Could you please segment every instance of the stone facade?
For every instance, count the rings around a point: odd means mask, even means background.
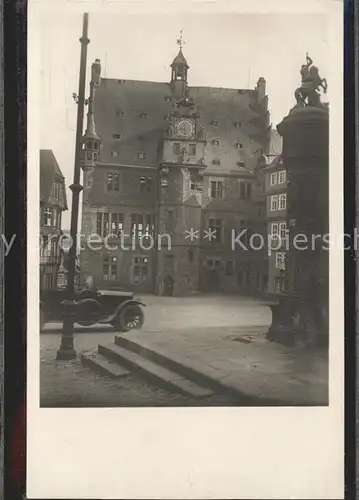
[[[84,174],[82,233],[85,240],[81,254],[81,281],[93,275],[97,286],[123,288],[143,292],[171,295],[188,295],[200,291],[252,294],[257,291],[266,291],[268,279],[268,265],[265,249],[253,252],[232,241],[245,228],[246,233],[241,240],[245,246],[252,232],[266,233],[263,155],[269,153],[271,133],[265,80],[260,78],[255,89],[242,90],[206,87],[190,87],[187,83],[188,66],[181,49],[171,66],[170,82],[166,83],[107,79],[101,78],[101,66],[97,59],[92,67],[87,127],[85,134],[82,164]],[[91,234],[93,242],[87,244]]]

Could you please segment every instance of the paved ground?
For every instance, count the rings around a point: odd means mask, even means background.
[[[218,296],[214,295],[186,297],[157,297],[149,295],[141,297],[146,306],[144,310],[145,314],[145,322],[142,331],[165,331],[176,328],[187,328],[191,330],[208,326],[217,327],[260,326],[269,326],[271,319],[271,314],[269,308],[263,306],[256,300],[234,296]],[[77,327],[77,331],[95,331],[104,330],[113,331],[111,327],[97,326],[87,329]],[[62,326],[58,323],[51,323],[46,325],[45,330],[59,330]]]
[[[142,330],[128,333],[129,338],[140,341],[150,348],[172,357],[221,380],[248,395],[263,397],[281,398],[294,404],[327,404],[327,364],[325,353],[285,348],[267,341],[263,335],[271,321],[270,309],[262,306],[259,301],[238,297],[198,296],[187,298],[177,298],[142,296],[147,305],[145,325]],[[159,390],[132,376],[116,382],[105,380],[82,368],[78,361],[71,363],[53,362],[60,340],[60,324],[51,324],[47,326],[49,333],[41,334],[41,405],[55,405],[110,406],[197,405],[198,402]],[[99,343],[113,342],[115,331],[111,328],[101,332],[97,326],[86,332],[79,327],[76,336],[76,348],[78,352],[96,350]],[[239,404],[224,398],[216,397],[201,404]]]

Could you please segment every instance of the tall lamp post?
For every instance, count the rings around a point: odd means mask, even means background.
[[[77,103],[78,107],[77,114],[77,121],[74,170],[73,184],[70,187],[72,194],[71,217],[71,243],[69,254],[66,300],[64,302],[64,318],[63,323],[61,345],[57,353],[56,359],[61,360],[68,360],[76,358],[76,352],[74,348],[74,325],[76,313],[75,275],[76,269],[77,243],[79,204],[80,193],[83,188],[80,182],[81,165],[80,165],[82,142],[84,113],[87,53],[87,46],[89,42],[88,35],[88,13],[84,13],[83,18],[83,26],[82,35],[80,39],[81,47],[79,82],[79,87]]]

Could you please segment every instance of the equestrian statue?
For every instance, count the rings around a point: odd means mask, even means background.
[[[323,79],[320,77],[318,68],[314,66],[312,61],[307,52],[306,57],[306,64],[302,65],[300,72],[302,81],[301,86],[295,90],[295,96],[298,105],[319,107],[323,106],[320,100],[320,94],[319,90],[322,89],[325,95],[327,91],[327,82],[325,78]]]

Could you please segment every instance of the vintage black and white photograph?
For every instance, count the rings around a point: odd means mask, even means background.
[[[27,481],[29,498],[340,498],[343,486],[343,356],[344,350],[343,259],[348,237],[343,237],[342,70],[342,18],[340,3],[325,0],[296,2],[217,2],[98,2],[32,2],[29,12],[28,129],[28,246]]]
[[[329,150],[330,80],[327,75],[331,60],[327,48],[328,21],[325,15],[301,14],[243,14],[214,16],[197,14],[115,15],[64,12],[56,16],[44,15],[41,25],[40,130],[39,170],[40,174],[40,402],[43,407],[282,406],[328,406],[329,284],[329,251],[332,244],[329,231]]]

